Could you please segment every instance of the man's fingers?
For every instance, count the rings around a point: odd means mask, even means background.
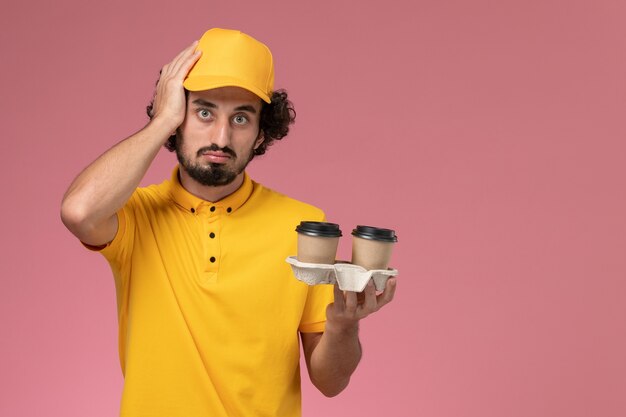
[[[173,59],[171,63],[172,71],[173,73],[179,67],[181,62],[185,60],[188,56],[192,55],[195,50],[198,43],[198,41],[197,40],[185,48]]]
[[[193,53],[181,66],[178,71],[179,72],[175,75],[183,79],[186,77],[190,70],[202,55],[202,51],[198,50]]]
[[[364,302],[360,308],[367,313],[375,312],[378,308],[378,301],[376,296],[376,292],[374,284],[371,279],[366,286],[364,293]]]
[[[197,45],[198,41],[194,41],[193,43],[184,49],[169,63],[163,68],[163,75],[168,76],[175,75],[186,58],[193,54],[194,50]]]
[[[356,311],[357,307],[357,293],[352,291],[346,291],[345,298],[345,310],[348,314],[352,314]]]
[[[389,278],[386,283],[384,292],[378,296],[377,295],[377,300],[378,308],[380,308],[386,304],[393,300],[396,288],[397,283],[395,278]]]
[[[198,60],[201,55],[201,51],[195,49],[196,45],[195,43],[185,50],[183,55],[179,57],[175,63],[172,69],[172,76],[180,79],[184,79],[187,74],[194,63]]]
[[[334,304],[341,310],[345,309],[345,304],[343,291],[340,289],[338,284],[334,284]]]

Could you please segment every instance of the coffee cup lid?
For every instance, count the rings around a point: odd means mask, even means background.
[[[352,235],[356,237],[373,240],[388,242],[397,242],[398,240],[394,230],[374,227],[368,226],[359,225],[352,231]]]
[[[343,235],[338,224],[323,222],[303,221],[297,226],[296,231],[300,233],[311,236],[324,237],[339,237]]]

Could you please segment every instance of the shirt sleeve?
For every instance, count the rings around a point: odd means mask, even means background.
[[[93,246],[80,242],[89,250],[99,252],[107,259],[114,271],[120,271],[122,266],[129,258],[133,248],[135,231],[135,206],[138,200],[137,191],[135,191],[127,203],[116,213],[118,218],[118,229],[113,240],[107,244],[102,246]]]
[[[298,331],[305,333],[323,332],[325,328],[326,318],[326,308],[333,301],[334,295],[333,285],[328,284],[309,286],[307,298]]]

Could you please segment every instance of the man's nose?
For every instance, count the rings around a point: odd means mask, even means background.
[[[231,127],[228,118],[223,118],[216,121],[214,125],[215,128],[213,132],[212,142],[221,148],[229,146],[231,142]]]

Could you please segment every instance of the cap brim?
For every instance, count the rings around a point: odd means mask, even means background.
[[[249,91],[261,98],[265,102],[270,103],[271,101],[270,97],[264,92],[257,88],[241,80],[232,77],[216,76],[208,76],[195,76],[186,78],[183,83],[184,88],[190,91],[200,91],[213,89],[223,87],[227,87],[231,86],[235,87],[239,87]]]

